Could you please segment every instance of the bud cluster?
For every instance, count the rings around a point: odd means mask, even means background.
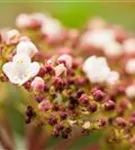
[[[82,133],[87,133],[101,130],[106,132],[105,136],[109,138],[109,142],[121,143],[125,141],[134,149],[135,139],[135,132],[134,128],[135,124],[135,114],[134,110],[135,104],[135,84],[134,80],[135,70],[135,39],[126,31],[121,27],[110,25],[100,18],[96,18],[88,22],[85,28],[80,31],[76,29],[70,29],[66,28],[57,20],[50,16],[39,13],[32,14],[20,14],[16,20],[16,24],[19,30],[13,29],[4,29],[0,31],[1,40],[0,41],[0,68],[0,82],[9,82],[25,89],[31,98],[30,98],[26,105],[25,120],[26,124],[33,123],[47,129],[49,133],[56,137],[60,136],[66,139],[71,136],[72,136],[74,128],[79,127]]]

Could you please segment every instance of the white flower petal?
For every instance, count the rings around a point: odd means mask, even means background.
[[[17,63],[26,64],[27,65],[31,63],[31,60],[28,55],[27,55],[23,53],[24,54],[18,53],[13,57],[13,63]]]
[[[31,77],[33,77],[37,75],[40,69],[40,67],[39,63],[35,62],[34,62],[29,65],[29,69],[28,69],[31,75]]]
[[[35,44],[30,41],[22,41],[17,45],[16,50],[18,55],[20,52],[20,54],[24,53],[22,54],[26,54],[30,57],[33,57],[38,51],[35,45],[33,45]]]
[[[100,83],[105,81],[108,76],[110,72],[110,69],[105,58],[104,57],[100,57],[92,56],[90,57],[84,62],[83,69],[87,76],[89,78],[91,82],[96,83],[96,82]]]
[[[126,72],[130,74],[134,74],[135,72],[135,59],[131,58],[133,59],[129,59],[126,64],[125,69]]]
[[[13,72],[13,63],[12,62],[8,62],[4,64],[2,68],[3,71],[9,79],[10,80],[12,78],[13,74],[12,70]]]
[[[106,83],[107,81],[107,84],[111,85],[115,85],[119,80],[120,76],[118,72],[114,71],[111,71],[108,77],[107,78]]]

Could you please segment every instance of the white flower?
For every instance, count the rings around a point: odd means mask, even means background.
[[[125,93],[126,91],[126,96],[129,98],[134,98],[135,96],[135,85],[134,84],[127,87]]]
[[[40,67],[39,63],[35,62],[31,62],[30,58],[26,55],[22,54],[18,54],[13,57],[13,61],[12,62],[8,62],[4,64],[2,69],[3,71],[9,79],[11,83],[12,83],[16,84],[21,85],[28,81],[31,78],[37,75],[40,69]]]
[[[121,45],[117,42],[116,41],[113,41],[109,42],[105,45],[103,51],[104,49],[104,53],[108,56],[113,57],[121,56],[123,54],[123,50]]]
[[[89,129],[91,124],[90,123],[89,121],[85,121],[83,125],[81,126],[85,129]]]
[[[132,59],[128,60],[125,67],[125,71],[130,74],[134,74],[135,72],[135,59]]]
[[[56,76],[59,76],[63,74],[63,73],[66,74],[67,70],[67,68],[63,65],[65,64],[60,64],[54,68]]]
[[[32,14],[21,14],[17,17],[16,22],[17,27],[21,28],[25,28],[33,26],[35,23],[39,25],[41,25],[48,20],[49,16],[48,18],[48,15],[45,15],[41,13],[34,13]]]
[[[58,62],[64,62],[66,66],[66,67],[71,68],[72,66],[72,57],[71,56],[67,54],[65,54],[61,55],[59,58],[58,56],[58,60],[57,58]]]
[[[135,38],[130,38],[126,40],[125,40],[123,44],[123,48],[125,53],[130,54],[131,54],[135,53]]]
[[[16,48],[17,55],[18,54],[26,54],[30,57],[32,57],[36,54],[35,53],[39,52],[38,51],[35,45],[34,46],[34,42],[33,44],[32,42],[28,40],[29,41],[20,41]]]
[[[112,85],[116,84],[119,80],[120,76],[118,72],[114,71],[111,71],[106,80],[107,84]]]
[[[104,57],[100,57],[92,56],[88,58],[87,59],[84,63],[83,65],[83,69],[89,79],[92,83],[99,83],[104,82],[107,78],[110,72],[110,69],[105,58]]]
[[[46,22],[47,22],[50,17],[49,14],[37,13],[39,12],[35,13],[34,13],[30,15],[31,20],[36,21],[42,24]]]
[[[25,28],[30,26],[31,22],[30,18],[28,14],[20,14],[16,19],[16,23],[17,27],[21,28]]]
[[[45,22],[45,25],[44,23],[41,29],[41,32],[51,38],[56,38],[60,36],[62,32],[63,28],[61,24],[58,20],[51,18],[49,19],[47,19],[49,20]]]
[[[82,37],[80,42],[83,44],[89,44],[97,48],[104,48],[105,45],[109,43],[107,42],[113,41],[114,39],[114,33],[110,30],[105,29],[101,30],[98,30],[88,31],[85,33],[84,34]]]
[[[2,33],[2,37],[3,41],[7,44],[12,44],[17,43],[20,37],[20,32],[18,30],[14,29],[6,31],[4,31]]]

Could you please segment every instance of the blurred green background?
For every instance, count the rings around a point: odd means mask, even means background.
[[[88,1],[78,0],[74,1],[70,0],[71,1],[65,0],[61,1],[63,0],[57,1],[59,0],[53,1],[49,0],[47,1],[45,0],[41,2],[39,1],[25,1],[21,0],[15,1],[10,0],[12,1],[2,0],[4,1],[0,1],[0,27],[11,26],[9,25],[14,25],[14,21],[16,17],[19,13],[43,12],[47,12],[51,13],[54,17],[56,17],[62,21],[65,25],[73,27],[78,27],[82,26],[84,22],[86,22],[88,18],[91,18],[95,16],[100,16],[110,22],[115,23],[121,24],[128,28],[132,30],[135,30],[135,1],[129,2],[131,1],[126,0],[122,2],[123,1],[116,0],[116,2],[113,2],[113,0],[108,0],[108,2],[103,2],[103,0],[98,1],[100,2]]]
[[[7,27],[14,27],[15,25],[15,20],[16,16],[20,13],[44,12],[48,12],[51,14],[55,17],[61,20],[64,25],[71,27],[79,28],[80,27],[90,18],[97,16],[103,17],[105,20],[111,23],[120,24],[124,26],[126,28],[132,31],[135,31],[135,2],[122,2],[116,1],[118,2],[112,2],[108,0],[108,2],[95,2],[71,1],[49,1],[49,0],[45,2],[33,1],[14,1],[10,1],[2,0],[4,1],[0,1],[0,28]],[[11,124],[17,140],[17,144],[18,146],[17,150],[25,150],[21,147],[23,147],[24,142],[22,142],[22,138],[24,134],[24,119],[21,113],[19,113],[17,109],[13,109],[15,105],[12,105],[17,102],[17,103],[23,98],[21,92],[18,91],[15,87],[10,85],[6,85],[5,88],[8,93],[6,93],[6,105],[2,107],[6,110],[5,116],[8,117]],[[93,134],[95,135],[86,136],[82,137],[74,142],[74,144],[69,145],[68,149],[73,150],[80,150],[87,145],[92,143],[101,137],[101,135],[97,134]],[[52,145],[58,144],[59,139],[50,138],[52,139],[47,143],[48,147],[52,147]],[[4,150],[1,147],[0,150]],[[18,137],[19,134],[19,139]]]

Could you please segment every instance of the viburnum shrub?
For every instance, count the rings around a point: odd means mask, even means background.
[[[16,22],[17,29],[4,29],[0,31],[1,39],[0,44],[1,48],[0,71],[0,78],[1,82],[9,82],[17,86],[25,89],[30,96],[28,103],[25,108],[25,120],[26,124],[32,123],[42,128],[46,128],[51,135],[56,136],[60,136],[66,139],[72,136],[73,130],[77,129],[84,134],[99,131],[105,131],[104,135],[108,142],[116,144],[122,143],[126,143],[130,148],[134,149],[135,141],[135,99],[135,84],[134,80],[135,72],[135,37],[124,29],[123,27],[109,24],[100,18],[95,18],[88,21],[82,29],[73,29],[64,27],[58,20],[50,16],[39,13],[35,13],[33,14],[22,14],[17,17]]]

